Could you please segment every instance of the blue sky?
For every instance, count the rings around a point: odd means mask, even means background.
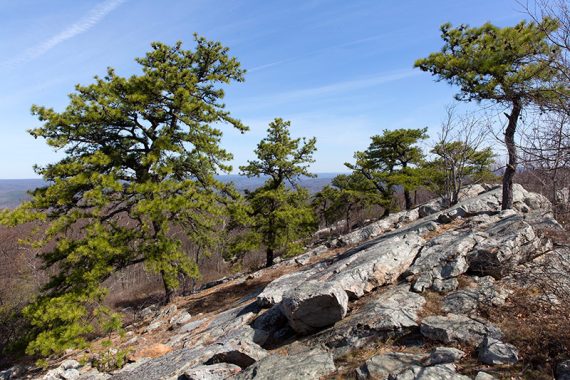
[[[343,163],[351,160],[354,151],[365,149],[371,136],[385,129],[429,127],[434,135],[444,115],[444,107],[451,102],[454,89],[446,84],[434,82],[431,75],[412,69],[414,60],[441,48],[439,26],[445,22],[479,25],[487,21],[503,26],[512,25],[524,17],[515,0],[380,1],[338,0],[291,0],[287,1],[251,0],[200,1],[196,0],[51,0],[0,0],[0,170],[0,178],[36,178],[31,166],[56,161],[62,155],[52,151],[42,140],[35,140],[25,131],[40,124],[28,111],[33,103],[61,110],[66,106],[67,96],[77,83],[88,84],[94,75],[103,75],[107,66],[114,67],[118,74],[126,76],[139,72],[133,58],[144,55],[152,41],[171,43],[182,39],[190,49],[194,32],[227,45],[248,71],[245,82],[234,84],[227,88],[227,109],[252,128],[244,136],[228,128],[223,140],[224,147],[235,155],[234,168],[252,158],[253,150],[265,133],[266,126],[275,116],[291,120],[293,136],[316,136],[318,149],[312,169],[316,172],[336,172],[345,170]]]

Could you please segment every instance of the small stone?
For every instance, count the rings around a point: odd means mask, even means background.
[[[155,330],[161,327],[162,325],[162,321],[158,320],[153,322],[145,328],[144,332],[147,333]]]
[[[556,372],[556,380],[570,380],[570,360],[566,360],[566,361],[561,362],[557,365]]]
[[[430,366],[434,365],[441,364],[453,363],[461,359],[465,356],[465,352],[455,348],[449,347],[436,347],[430,354],[430,355],[424,364]]]
[[[493,376],[485,372],[480,371],[477,375],[476,374],[475,380],[495,380],[497,379]]]
[[[479,360],[484,363],[492,365],[505,364],[515,364],[518,360],[518,351],[515,346],[490,337],[485,337],[479,349]]]

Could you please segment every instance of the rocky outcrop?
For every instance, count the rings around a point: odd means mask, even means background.
[[[209,288],[219,286],[221,296],[226,289],[244,287],[252,290],[239,296],[240,300],[203,314],[194,308],[183,304],[145,309],[143,322],[129,332],[129,344],[143,345],[146,338],[161,337],[148,340],[147,347],[155,345],[165,348],[163,356],[138,360],[111,375],[113,379],[311,379],[338,376],[348,373],[362,379],[469,379],[461,373],[466,354],[453,346],[477,349],[479,362],[488,365],[512,366],[518,359],[517,349],[505,341],[499,328],[481,317],[482,309],[502,305],[511,293],[509,287],[521,283],[512,269],[532,271],[538,256],[552,247],[538,233],[538,227],[560,227],[548,212],[551,206],[544,197],[528,192],[518,185],[514,189],[514,210],[500,211],[501,189],[476,184],[463,192],[457,205],[446,209],[441,201],[430,202],[415,210],[400,212],[341,237],[332,243],[336,250],[329,252],[323,244],[295,258],[280,261],[276,266],[246,275],[237,275],[209,284]],[[74,366],[51,369],[58,380],[65,371],[86,380],[89,371]],[[348,369],[341,366],[348,358],[363,358]],[[557,376],[563,380],[566,366],[561,362]],[[491,376],[480,372],[477,380]],[[383,351],[372,351],[380,343]],[[383,350],[392,343],[394,349]],[[552,261],[554,267],[561,268],[557,262]],[[109,376],[93,371],[93,375]],[[437,347],[434,343],[451,346]]]
[[[323,344],[330,348],[334,348],[334,355],[342,355],[347,349],[365,346],[370,338],[379,338],[383,339],[400,337],[410,332],[418,326],[418,313],[425,303],[425,299],[420,295],[409,291],[407,285],[401,285],[385,291],[341,321],[333,327],[322,332],[309,339],[314,344],[319,345]]]

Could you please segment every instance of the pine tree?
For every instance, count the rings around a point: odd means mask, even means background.
[[[460,93],[455,96],[460,101],[490,101],[510,107],[510,112],[505,114],[508,122],[505,131],[505,143],[508,154],[508,161],[503,178],[502,209],[512,209],[512,186],[517,164],[517,155],[515,141],[515,132],[523,108],[533,102],[542,103],[559,92],[550,81],[557,75],[556,70],[550,63],[556,61],[559,54],[559,48],[549,42],[548,36],[558,28],[558,21],[546,18],[539,23],[522,21],[515,26],[500,28],[488,23],[478,28],[464,25],[454,28],[449,24],[444,24],[441,28],[444,45],[441,52],[433,53],[426,58],[417,60],[414,65],[440,79],[460,87]]]
[[[410,129],[384,130],[383,135],[376,135],[371,137],[372,142],[366,151],[355,153],[356,164],[344,164],[354,171],[362,174],[372,182],[383,198],[382,204],[385,209],[385,216],[389,213],[392,206],[395,186],[402,186],[404,193],[406,210],[413,208],[413,201],[410,193],[424,183],[420,168],[424,158],[424,154],[417,144],[421,140],[427,139],[427,128],[422,129]]]
[[[172,46],[154,42],[150,52],[137,60],[143,73],[126,78],[118,76],[113,69],[90,85],[77,87],[64,111],[58,112],[50,108],[33,106],[32,111],[44,125],[30,131],[32,136],[46,139],[50,146],[66,153],[59,162],[35,168],[48,185],[33,192],[31,200],[2,215],[2,223],[10,225],[41,221],[41,227],[27,240],[36,247],[46,247],[46,253],[41,256],[46,266],[55,273],[38,298],[23,311],[33,327],[32,336],[27,352],[45,355],[85,344],[85,336],[95,331],[119,327],[118,317],[102,304],[107,292],[102,283],[114,273],[135,263],[144,263],[147,269],[162,276],[167,298],[171,297],[181,275],[193,277],[200,276],[196,263],[182,250],[179,234],[206,250],[216,241],[216,232],[234,192],[213,177],[218,172],[231,170],[226,163],[232,156],[220,147],[221,130],[212,126],[226,123],[244,132],[247,128],[231,116],[220,101],[225,96],[221,85],[243,80],[243,72],[238,61],[219,43],[195,36],[196,50],[184,50],[180,42]]]
[[[313,154],[316,149],[316,139],[291,138],[289,130],[290,122],[278,118],[269,124],[266,137],[259,142],[255,151],[257,158],[240,167],[241,173],[249,177],[269,177],[263,186],[248,194],[247,198],[251,208],[251,227],[254,236],[248,235],[245,241],[262,243],[266,250],[266,266],[272,266],[276,254],[291,255],[299,253],[303,246],[303,240],[311,234],[315,226],[314,214],[309,204],[309,196],[308,191],[299,185],[299,178],[304,177],[314,177],[309,171],[308,165],[313,162]]]

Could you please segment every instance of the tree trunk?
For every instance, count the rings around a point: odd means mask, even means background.
[[[413,206],[413,201],[410,193],[408,190],[404,190],[405,205],[405,209],[409,211]]]
[[[164,271],[160,272],[164,288],[165,294],[164,299],[164,303],[167,304],[171,302],[175,292],[175,289],[171,288],[167,283]]]
[[[510,115],[506,115],[508,119],[508,124],[505,133],[505,143],[508,154],[508,160],[503,177],[502,204],[502,210],[511,209],[513,201],[513,179],[516,172],[517,164],[517,158],[515,140],[515,135],[517,123],[522,109],[520,99],[513,100],[512,109]]]
[[[270,267],[273,265],[274,261],[274,254],[273,249],[269,248],[267,248],[266,253],[266,267]]]

